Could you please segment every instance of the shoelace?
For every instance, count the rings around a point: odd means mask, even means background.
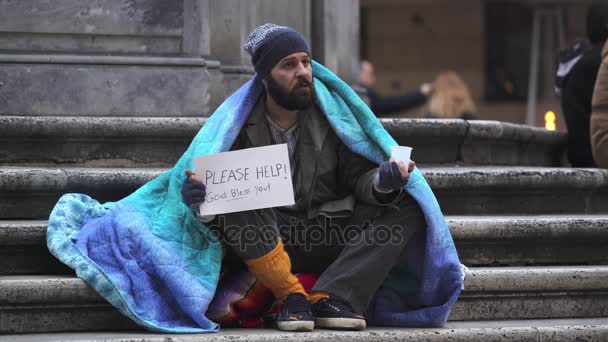
[[[290,295],[286,299],[282,306],[282,309],[288,311],[289,313],[306,312],[310,312],[310,304],[304,296]]]
[[[343,311],[354,312],[354,311],[350,305],[346,302],[342,300],[336,298],[333,298],[329,299],[325,299],[325,304],[333,309],[337,311]]]

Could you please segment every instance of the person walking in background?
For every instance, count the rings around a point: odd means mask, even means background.
[[[602,52],[602,62],[598,74],[592,100],[591,128],[591,144],[593,157],[596,164],[602,168],[608,168],[608,43],[606,43]]]
[[[410,91],[402,95],[392,96],[383,96],[374,90],[376,85],[375,69],[372,63],[368,61],[362,61],[358,79],[358,83],[365,88],[370,101],[369,106],[373,113],[379,117],[411,110],[421,106],[425,104],[429,96],[432,92],[433,88],[431,84],[427,83],[422,84],[419,90]]]
[[[568,131],[568,158],[573,167],[596,167],[591,150],[590,125],[592,98],[600,64],[602,59],[601,54],[604,43],[608,37],[608,1],[596,1],[590,6],[587,16],[587,34],[590,45],[586,46],[580,42],[573,47],[562,52],[562,60],[558,72],[558,81],[561,80],[561,105],[565,118]]]
[[[431,118],[459,118],[467,120],[474,120],[478,119],[477,110],[470,92],[464,81],[453,71],[441,72],[433,83],[434,91],[429,101],[427,114],[424,117]]]

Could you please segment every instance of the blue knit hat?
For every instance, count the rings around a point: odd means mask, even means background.
[[[288,27],[280,26],[271,23],[267,23],[258,27],[248,36],[247,41],[243,47],[246,52],[252,57],[252,63],[257,73],[262,79],[266,79],[273,67],[283,58],[293,53],[300,52],[306,52],[310,57],[310,50],[303,36],[298,32]]]

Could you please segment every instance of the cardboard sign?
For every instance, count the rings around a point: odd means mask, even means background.
[[[194,158],[195,170],[196,174],[201,176],[206,187],[206,198],[200,208],[200,215],[212,215],[265,208],[289,205],[295,204],[287,144],[281,144],[221,153]]]

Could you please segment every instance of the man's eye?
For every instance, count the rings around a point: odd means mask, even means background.
[[[303,65],[307,66],[310,62],[309,60],[306,60],[302,61]]]
[[[294,66],[296,64],[292,62],[288,62],[284,64],[284,66],[290,68]]]

